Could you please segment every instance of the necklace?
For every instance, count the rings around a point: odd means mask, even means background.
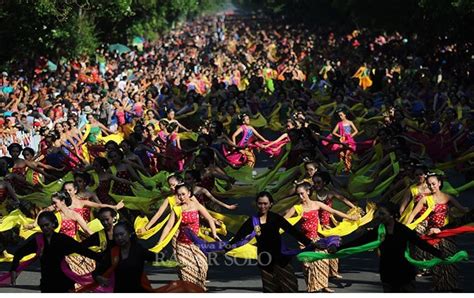
[[[327,199],[328,195],[326,194],[327,195],[320,197],[317,193],[316,195],[319,201],[323,201]]]

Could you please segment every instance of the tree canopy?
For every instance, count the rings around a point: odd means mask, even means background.
[[[41,55],[47,55],[51,57],[76,57],[83,54],[91,54],[103,42],[114,43],[118,42],[125,43],[136,35],[148,38],[154,38],[161,32],[171,27],[178,21],[198,14],[219,5],[224,0],[57,0],[4,0],[0,8],[0,64],[28,59]]]

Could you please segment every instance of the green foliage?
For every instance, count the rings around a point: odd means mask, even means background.
[[[226,0],[35,0],[31,1],[19,0],[4,0],[0,8],[0,65],[12,64],[25,58],[33,59],[41,55],[46,55],[52,59],[63,57],[70,58],[93,53],[101,42],[117,43],[125,43],[137,35],[150,39],[154,39],[162,32],[173,26],[177,22],[198,14],[207,9],[211,9]]]

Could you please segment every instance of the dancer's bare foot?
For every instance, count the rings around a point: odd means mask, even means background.
[[[323,288],[322,292],[330,293],[334,293],[335,291],[329,288]]]

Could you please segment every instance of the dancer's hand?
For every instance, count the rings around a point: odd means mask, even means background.
[[[226,208],[230,210],[234,210],[238,208],[238,204],[233,204],[231,205],[227,205]]]
[[[431,228],[428,233],[428,235],[437,234],[441,232],[442,231],[438,228]]]
[[[115,204],[115,210],[119,210],[123,208],[124,207],[124,203],[122,199],[116,206]]]
[[[217,234],[213,234],[213,238],[218,241],[222,241],[218,236]]]
[[[360,215],[352,215],[348,217],[350,218],[349,219],[352,221],[356,221],[360,219]]]
[[[216,226],[217,227],[218,227],[222,226],[223,222],[220,220],[214,218],[214,222]]]

